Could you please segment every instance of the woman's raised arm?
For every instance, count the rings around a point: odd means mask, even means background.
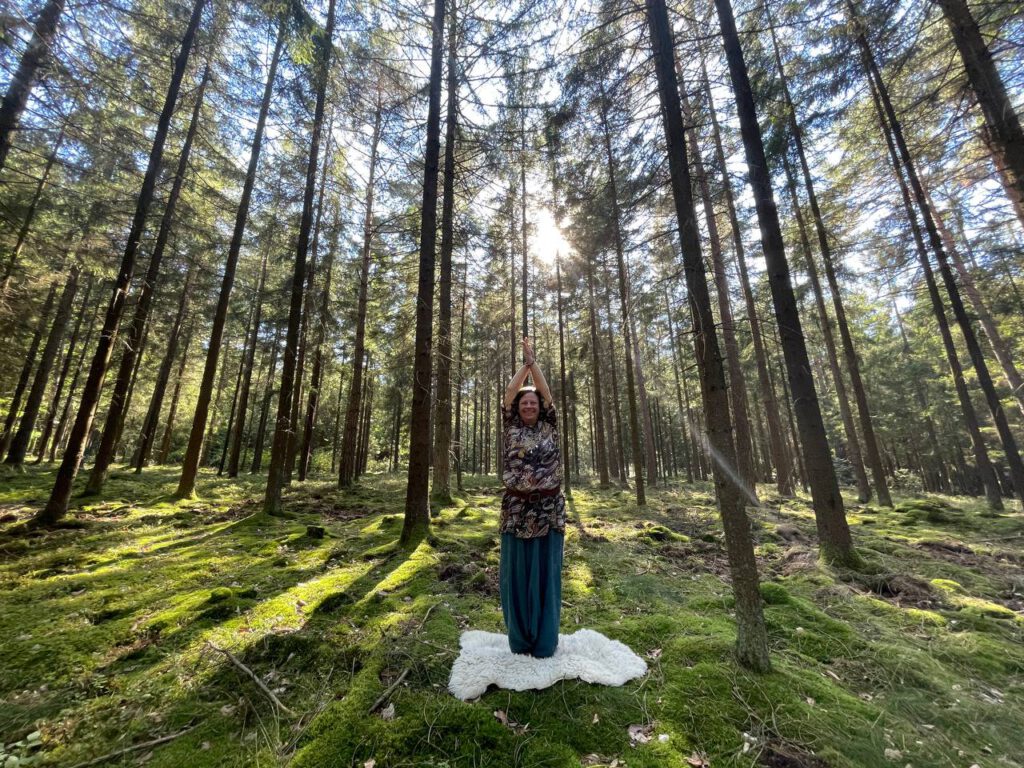
[[[511,406],[514,399],[519,390],[524,384],[531,370],[531,366],[524,364],[513,376],[506,389],[503,402],[503,407],[507,409]]]

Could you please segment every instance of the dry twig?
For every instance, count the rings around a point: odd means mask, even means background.
[[[372,714],[377,708],[383,704],[394,690],[402,683],[409,673],[410,668],[405,668],[397,680],[389,686],[387,690],[380,696],[368,710],[368,714]]]
[[[224,655],[238,669],[246,674],[269,699],[275,706],[283,712],[290,715],[295,715],[292,711],[280,701],[277,697],[251,669],[244,664],[230,652],[224,649],[218,647],[207,641],[207,646],[216,651]]]
[[[195,729],[197,725],[193,724],[178,732],[120,749],[93,759],[75,764],[72,768],[84,768],[106,762],[129,753],[156,746],[173,740]]]

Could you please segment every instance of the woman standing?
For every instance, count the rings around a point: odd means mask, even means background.
[[[504,485],[500,524],[501,541],[500,588],[502,607],[511,651],[540,658],[552,657],[557,647],[561,600],[561,572],[565,522],[565,501],[560,489],[562,472],[555,410],[548,385],[538,365],[528,339],[523,339],[524,364],[513,376],[506,390],[503,403]],[[524,386],[528,376],[532,376],[534,386]]]

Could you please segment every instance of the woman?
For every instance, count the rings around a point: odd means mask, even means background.
[[[506,390],[503,403],[504,443],[503,481],[505,488],[501,511],[501,544],[500,589],[503,614],[512,652],[542,658],[553,656],[557,647],[561,599],[561,572],[565,522],[565,501],[561,491],[561,464],[555,412],[549,387],[537,363],[528,339],[523,340],[524,364],[512,378]],[[535,387],[523,386],[531,374]]]

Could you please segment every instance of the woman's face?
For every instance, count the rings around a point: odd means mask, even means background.
[[[540,404],[538,396],[533,392],[527,392],[520,397],[518,409],[520,418],[524,424],[531,426],[537,423],[540,410]]]

